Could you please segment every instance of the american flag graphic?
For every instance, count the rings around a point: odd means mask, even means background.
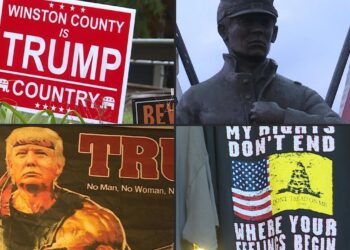
[[[272,213],[270,189],[269,173],[268,166],[268,159],[263,159],[255,162],[232,161],[232,189],[233,211],[235,215],[245,220],[254,221],[259,221],[271,217]]]

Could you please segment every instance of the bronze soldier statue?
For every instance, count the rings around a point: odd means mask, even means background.
[[[342,123],[339,117],[316,92],[298,82],[286,78],[276,73],[277,65],[274,60],[267,58],[271,44],[276,40],[278,28],[276,24],[278,13],[273,4],[273,0],[221,0],[218,8],[217,17],[218,31],[227,46],[229,54],[224,54],[224,66],[217,74],[202,83],[191,87],[183,96],[177,105],[176,116],[176,123],[180,125],[211,124],[327,124]]]

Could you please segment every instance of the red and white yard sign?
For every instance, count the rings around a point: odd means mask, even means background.
[[[59,118],[71,110],[76,110],[89,122],[121,123],[123,114],[135,15],[136,10],[112,6],[68,0],[0,0],[0,100],[16,106],[21,110],[33,113],[45,109],[52,110]]]

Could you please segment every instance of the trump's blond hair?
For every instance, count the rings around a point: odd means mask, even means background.
[[[65,164],[65,158],[63,152],[63,142],[61,137],[54,131],[48,128],[38,127],[20,127],[22,128],[17,128],[13,130],[6,140],[6,163],[9,167],[9,161],[11,158],[11,154],[14,147],[22,145],[30,144],[47,147],[53,149],[57,158],[57,162],[60,167],[63,168]]]

